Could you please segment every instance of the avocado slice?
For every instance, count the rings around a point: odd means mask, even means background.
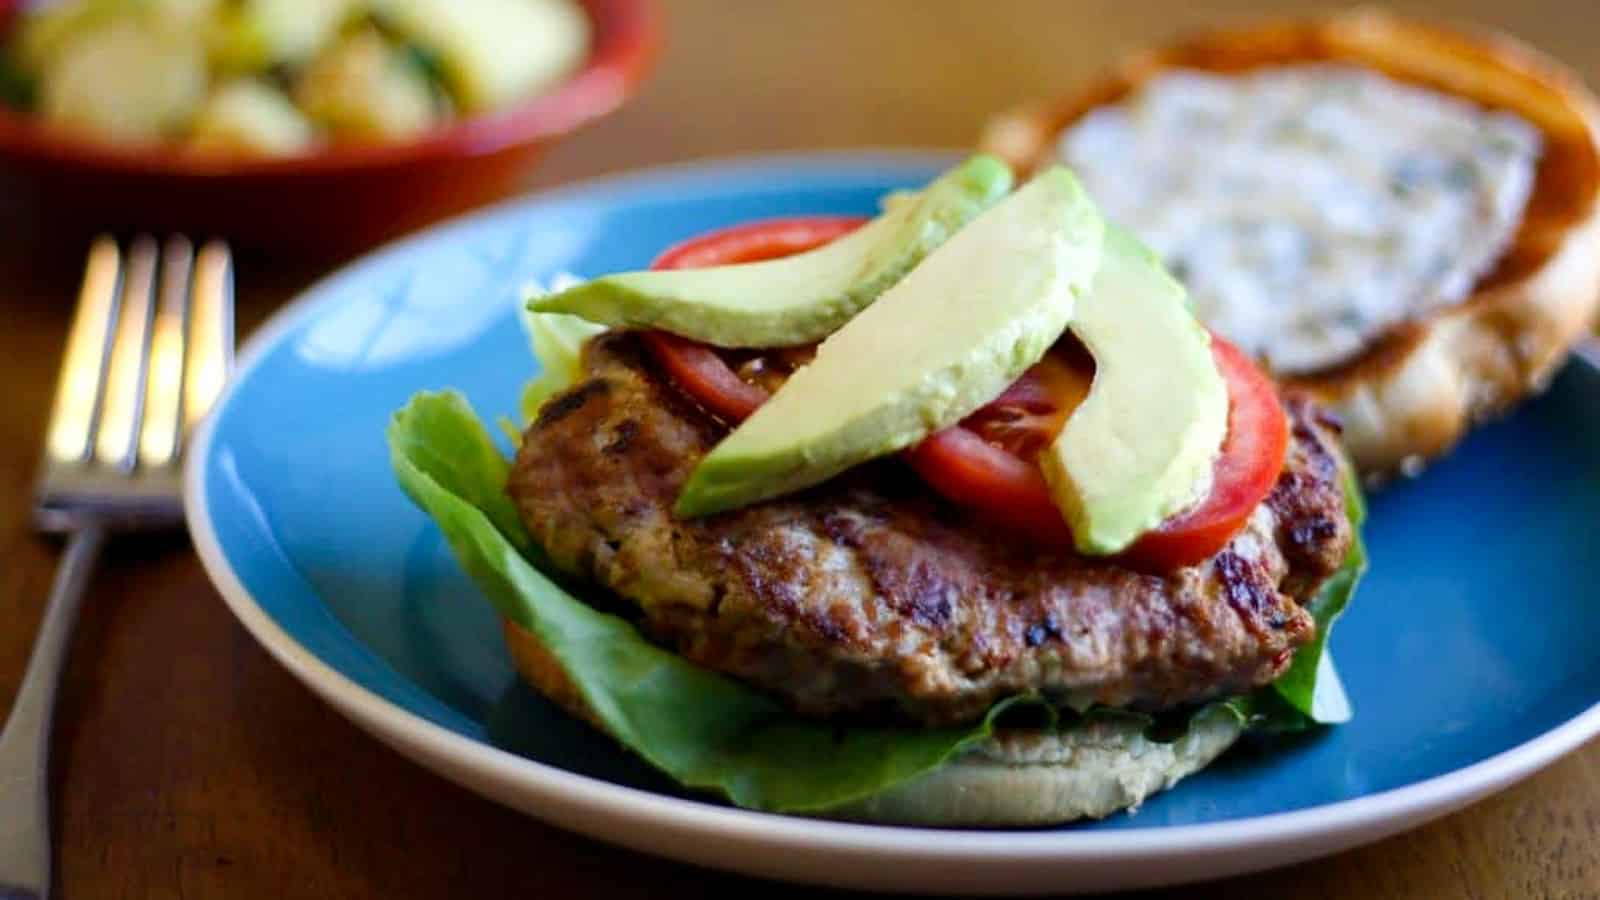
[[[558,293],[533,298],[528,307],[534,311],[570,313],[605,325],[659,329],[724,347],[771,347],[810,344],[830,335],[907,274],[922,259],[1012,189],[1010,168],[994,157],[979,154],[937,179],[911,202],[896,202],[887,212],[857,230],[816,250],[775,260],[700,269],[624,273],[592,280]]]
[[[714,513],[803,489],[870,459],[896,452],[963,418],[993,398],[1043,355],[1067,327],[1100,262],[1103,225],[1098,212],[1075,178],[1064,168],[1052,167],[959,231],[877,300],[821,344],[813,362],[797,371],[762,407],[723,440],[696,466],[678,499],[675,512],[684,517]]]
[[[1209,335],[1191,313],[1183,287],[1164,270],[1155,255],[1124,230],[1107,225],[1100,268],[1091,290],[1080,300],[1070,328],[1095,358],[1096,372],[1089,393],[1042,456],[1041,465],[1053,497],[1070,524],[1080,553],[1102,555],[1122,552],[1141,535],[1200,498],[1209,487],[1212,467],[1226,432],[1229,403],[1226,387],[1212,357]]]

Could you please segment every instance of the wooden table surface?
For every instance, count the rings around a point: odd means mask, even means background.
[[[100,569],[75,643],[58,721],[55,765],[60,898],[488,897],[518,892],[545,897],[698,894],[716,887],[757,890],[764,896],[803,896],[803,889],[749,882],[624,852],[535,823],[448,784],[390,752],[327,709],[274,664],[228,614],[181,536],[116,541]],[[632,107],[553,152],[533,186],[652,163],[757,150],[882,145],[961,145],[972,140],[987,111],[1072,85],[1121,51],[1225,15],[1257,11],[1262,3],[1130,0],[1108,3],[1007,0],[811,0],[747,2],[672,0],[669,47],[655,78]],[[1254,877],[1151,895],[1165,897],[1600,897],[1600,744],[1592,744],[1520,786],[1420,830],[1336,857]],[[82,248],[62,245],[55,253],[0,253],[0,514],[0,710],[10,704],[60,549],[27,529],[28,494]],[[1478,1],[1412,5],[1510,28],[1567,60],[1600,85],[1600,27],[1591,0]],[[241,326],[247,330],[322,271],[303,263],[241,259]]]

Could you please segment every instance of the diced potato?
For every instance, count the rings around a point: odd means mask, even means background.
[[[61,47],[74,36],[126,13],[134,6],[130,0],[78,0],[73,2],[28,9],[21,17],[14,40],[16,57],[24,68],[36,72],[43,70]]]
[[[215,18],[209,35],[213,59],[223,70],[258,72],[276,65],[299,65],[309,61],[330,44],[343,26],[365,11],[365,0],[243,0],[238,4],[224,9]]]
[[[204,54],[192,30],[164,28],[138,18],[117,19],[68,38],[42,70],[39,93],[41,114],[52,122],[96,133],[111,139],[154,140],[178,134],[204,102],[208,82]]]
[[[260,79],[242,78],[224,84],[213,93],[194,121],[190,142],[195,149],[274,155],[289,155],[304,151],[313,144],[315,136],[312,125],[281,90]]]
[[[177,24],[192,25],[202,24],[217,13],[224,5],[223,0],[128,0],[133,3],[147,5],[163,20]]]
[[[18,58],[25,69],[42,71],[61,47],[72,37],[118,18],[136,17],[167,27],[199,27],[220,8],[222,0],[70,0],[64,2],[30,8],[19,23],[16,43]]]
[[[572,71],[588,53],[589,24],[584,12],[570,0],[478,0],[468,3],[457,0],[372,0],[373,8],[383,20],[410,41],[437,55],[458,105],[468,112],[498,108],[546,89]]]
[[[366,30],[349,37],[315,60],[300,78],[294,89],[295,98],[306,115],[338,137],[375,138],[399,138],[412,135],[433,125],[438,117],[435,95],[427,79],[420,69],[374,30]]]

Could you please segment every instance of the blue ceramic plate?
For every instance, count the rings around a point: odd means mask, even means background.
[[[1424,477],[1374,496],[1369,527],[1372,571],[1332,642],[1356,715],[1354,722],[1264,753],[1238,752],[1149,802],[1137,814],[1059,830],[975,833],[850,825],[750,813],[682,795],[595,733],[570,721],[517,682],[490,609],[454,562],[439,534],[394,484],[384,442],[385,421],[415,390],[459,387],[484,416],[513,414],[521,384],[537,370],[513,311],[521,285],[567,271],[584,277],[644,265],[665,245],[710,228],[775,214],[871,212],[884,191],[920,184],[951,160],[940,154],[855,154],[773,158],[662,170],[576,186],[445,225],[383,250],[329,279],[278,315],[246,348],[237,377],[195,446],[186,490],[190,520],[203,560],[234,612],[265,646],[321,696],[401,752],[491,798],[593,836],[698,863],[777,877],[873,888],[1011,891],[1124,887],[1227,874],[1333,852],[1439,815],[1527,775],[1600,731],[1600,643],[1595,638],[1592,560],[1600,556],[1600,370],[1575,361],[1546,394],[1506,422],[1484,429]]]

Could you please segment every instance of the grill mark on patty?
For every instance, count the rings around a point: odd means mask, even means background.
[[[1025,645],[1030,648],[1036,647],[1051,639],[1059,640],[1064,636],[1054,613],[1046,613],[1043,619],[1028,627],[1024,637]]]
[[[801,605],[796,583],[785,555],[781,551],[766,543],[752,543],[748,547],[737,549],[729,555],[729,560],[742,577],[745,587],[764,605],[786,612],[797,611]]]
[[[846,644],[850,638],[849,629],[840,621],[848,617],[848,613],[842,611],[840,607],[836,605],[827,609],[825,613],[810,617],[810,624],[823,639],[835,644]]]
[[[1339,484],[1342,478],[1340,463],[1329,442],[1318,439],[1318,429],[1335,434],[1342,430],[1337,419],[1303,395],[1296,394],[1287,398],[1285,404],[1290,417],[1292,438],[1285,470],[1264,502],[1279,522],[1278,538],[1293,568],[1311,569],[1336,568],[1343,559],[1344,546],[1337,538],[1348,526],[1343,502],[1330,504],[1318,499],[1317,485]],[[1329,552],[1336,548],[1339,555],[1335,560]]]
[[[1295,425],[1302,428],[1304,434],[1312,434],[1311,430],[1305,427],[1303,418],[1307,418],[1321,428],[1335,435],[1342,435],[1344,430],[1343,420],[1335,410],[1310,401],[1304,394],[1296,394],[1289,397],[1287,402],[1300,408],[1300,413],[1294,420]]]
[[[1241,619],[1259,633],[1265,633],[1265,629],[1276,631],[1306,631],[1303,619],[1288,615],[1280,605],[1274,602],[1277,591],[1264,587],[1259,570],[1259,566],[1230,549],[1224,549],[1214,559],[1214,566],[1230,605],[1240,612]]]
[[[607,395],[610,390],[610,383],[603,378],[594,378],[580,384],[570,391],[558,395],[542,407],[534,423],[534,428],[543,430],[551,427],[585,406],[593,398]]]
[[[824,515],[821,522],[823,530],[832,541],[857,552],[859,565],[877,590],[894,610],[921,627],[933,632],[943,631],[952,620],[952,595],[957,588],[934,567],[894,542],[873,539],[871,524],[856,516]]]
[[[676,519],[670,508],[690,470],[727,429],[685,401],[651,369],[633,336],[614,334],[592,340],[583,353],[587,380],[552,400],[523,439],[508,488],[530,533],[562,571],[595,580],[640,607],[647,632],[695,663],[759,686],[804,715],[888,717],[937,725],[973,721],[999,698],[1034,689],[1058,697],[1155,710],[1252,688],[1276,676],[1315,629],[1302,604],[1342,560],[1349,538],[1329,432],[1308,401],[1286,400],[1293,436],[1283,479],[1222,557],[1162,576],[1125,570],[1112,561],[1020,546],[935,496],[893,460],[862,467],[800,494],[693,521]],[[607,450],[626,429],[626,446]]]
[[[915,623],[931,630],[943,630],[950,622],[952,615],[951,595],[953,588],[934,568],[924,562],[914,562],[907,568],[897,566],[891,561],[882,561],[869,556],[868,568],[875,584],[897,610],[909,616]]]
[[[1338,526],[1330,518],[1322,516],[1312,516],[1303,521],[1297,522],[1288,530],[1290,542],[1302,552],[1334,536]]]
[[[620,423],[613,433],[611,441],[604,446],[603,452],[614,455],[626,453],[632,442],[639,434],[640,426],[636,420],[628,419]]]
[[[1253,619],[1271,606],[1273,598],[1255,576],[1253,565],[1231,549],[1224,549],[1214,557],[1213,568],[1219,577],[1228,603],[1246,619]]]

